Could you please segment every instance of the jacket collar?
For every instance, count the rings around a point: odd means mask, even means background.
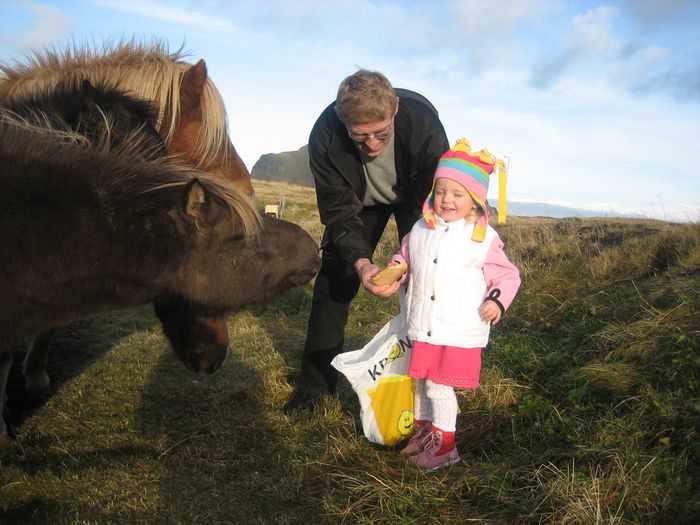
[[[457,228],[461,229],[466,227],[468,225],[464,219],[458,219],[454,221],[448,222],[446,221],[436,214],[434,217],[435,221],[435,225],[436,229],[441,228]]]

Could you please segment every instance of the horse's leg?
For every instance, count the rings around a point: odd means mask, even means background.
[[[7,432],[7,428],[4,418],[4,411],[6,403],[6,394],[7,382],[12,362],[12,355],[9,350],[0,348],[0,447],[5,446],[11,442]]]
[[[32,398],[37,399],[42,399],[46,397],[50,390],[50,380],[47,374],[49,348],[53,338],[55,330],[51,329],[40,333],[33,338],[29,345],[28,350],[23,365],[23,373],[25,380],[25,388]]]

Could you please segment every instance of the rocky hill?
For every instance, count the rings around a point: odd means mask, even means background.
[[[250,176],[254,179],[268,181],[283,182],[313,187],[313,178],[309,167],[308,146],[304,146],[296,151],[278,153],[270,153],[262,155],[252,168]]]

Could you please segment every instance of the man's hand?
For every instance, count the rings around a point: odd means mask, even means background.
[[[369,259],[365,258],[359,259],[354,263],[355,270],[363,286],[371,293],[378,296],[387,297],[393,294],[398,290],[400,283],[397,281],[388,285],[376,285],[371,282],[371,277],[380,272],[380,268],[372,263]]]

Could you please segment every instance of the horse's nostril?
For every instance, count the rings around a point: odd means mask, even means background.
[[[196,355],[190,355],[192,356],[188,356],[187,360],[185,362],[186,367],[193,372],[197,373],[201,371],[201,363],[199,359]]]

